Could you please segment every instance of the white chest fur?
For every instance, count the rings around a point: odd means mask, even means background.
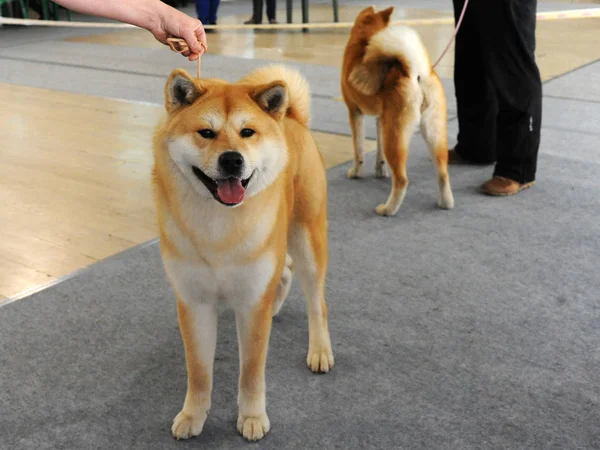
[[[234,309],[238,309],[254,305],[260,300],[273,276],[276,263],[275,256],[270,253],[265,253],[251,263],[242,265],[238,264],[221,265],[215,268],[203,263],[192,263],[168,258],[164,260],[165,267],[182,301],[186,303],[192,303],[196,302],[223,305]]]

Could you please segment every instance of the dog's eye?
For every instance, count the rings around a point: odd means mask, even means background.
[[[208,139],[213,139],[216,137],[216,133],[213,130],[209,129],[203,129],[198,132],[203,138]]]
[[[240,134],[242,138],[246,138],[250,137],[255,134],[255,131],[251,129],[247,128],[245,128],[241,130]]]

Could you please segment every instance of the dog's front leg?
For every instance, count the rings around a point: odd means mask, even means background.
[[[257,305],[251,308],[241,308],[236,311],[236,320],[240,361],[240,371],[238,401],[239,412],[237,426],[239,433],[248,440],[255,441],[262,439],[270,430],[270,422],[266,412],[266,392],[265,373],[267,354],[272,321],[272,305],[275,298],[277,287],[277,283],[272,283],[265,295]]]
[[[177,302],[179,323],[185,351],[188,378],[186,395],[183,408],[173,421],[172,430],[173,436],[178,439],[187,439],[199,435],[202,431],[211,403],[213,363],[216,344],[217,328],[217,313],[216,306],[198,303],[186,304],[179,297]]]

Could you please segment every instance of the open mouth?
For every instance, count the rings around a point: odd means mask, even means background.
[[[196,166],[192,166],[192,169],[197,178],[202,182],[217,201],[227,206],[235,206],[241,203],[244,199],[247,187],[254,174],[254,170],[248,179],[243,179],[236,177],[231,177],[214,180],[208,176]]]

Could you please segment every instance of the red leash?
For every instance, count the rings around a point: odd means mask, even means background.
[[[468,0],[465,0],[465,2],[460,16],[454,31],[453,35],[445,49],[442,53],[441,55],[432,67],[433,68],[435,68],[441,60],[450,47],[455,38],[456,35],[460,27],[463,18],[465,13],[468,2]]]

